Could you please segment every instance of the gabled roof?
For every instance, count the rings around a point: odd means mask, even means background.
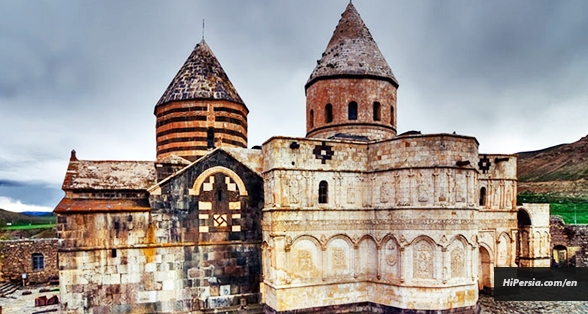
[[[158,163],[169,164],[184,165],[188,166],[187,165],[191,164],[191,161],[182,157],[178,156],[174,154],[172,154],[162,159],[158,159],[157,162]]]
[[[225,100],[234,102],[244,104],[219,62],[208,45],[204,40],[198,43],[190,55],[172,81],[156,105],[157,106],[173,101],[178,101],[200,99],[204,99]]]
[[[223,154],[233,159],[237,162],[241,164],[247,169],[260,176],[261,177],[262,160],[263,156],[261,150],[257,150],[241,148],[236,148],[218,147],[191,163],[191,164],[172,174],[166,178],[154,184],[147,189],[150,193],[167,184],[175,178],[180,176],[191,168],[208,159],[209,159],[216,154]]]
[[[398,86],[398,83],[384,57],[378,47],[371,34],[352,3],[350,2],[344,12],[320,60],[317,61],[317,65],[311,75],[306,84],[306,89],[315,81],[322,78],[337,76],[371,76],[376,77],[390,81],[393,85]]]
[[[75,199],[64,197],[54,210],[54,213],[64,214],[69,213],[107,212],[124,212],[145,211],[149,211],[150,207],[148,201],[140,199]]]
[[[156,182],[156,176],[154,163],[150,161],[98,161],[74,160],[69,163],[62,189],[65,190],[145,190],[151,186]]]

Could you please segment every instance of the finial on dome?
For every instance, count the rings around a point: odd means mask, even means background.
[[[205,19],[203,19],[202,22],[202,36],[201,40],[204,41],[204,37],[205,23]]]

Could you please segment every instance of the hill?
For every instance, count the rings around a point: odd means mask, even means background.
[[[31,224],[35,225],[40,224],[46,224],[55,223],[55,217],[53,214],[49,215],[36,216],[13,212],[2,209],[0,209],[0,227],[4,227],[8,222],[12,225],[27,225]]]
[[[518,189],[519,195],[540,195],[547,198],[547,202],[562,201],[588,201],[588,135],[575,142],[568,144],[563,144],[536,151],[524,152],[518,153]]]

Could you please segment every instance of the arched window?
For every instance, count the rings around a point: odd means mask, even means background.
[[[348,108],[348,120],[357,120],[358,116],[358,106],[356,102],[354,101],[353,101],[349,103]]]
[[[392,105],[390,108],[390,124],[393,125],[395,124],[394,117],[394,108]]]
[[[325,106],[325,122],[328,123],[329,123],[333,121],[333,108],[331,104],[330,103]]]
[[[310,121],[310,128],[313,128],[314,126],[314,112],[311,108],[310,112],[310,116],[309,121],[310,119],[309,123]]]
[[[487,188],[483,187],[480,189],[479,204],[481,206],[485,206],[486,204],[486,189]]]
[[[44,269],[45,267],[44,262],[44,258],[43,254],[38,253],[34,253],[33,255],[32,253],[32,265],[33,271],[39,271]]]
[[[328,183],[324,180],[319,183],[319,203],[327,203],[328,201]]]
[[[381,116],[380,107],[381,107],[379,102],[374,102],[373,105],[373,120],[375,121],[379,121],[381,120]]]
[[[210,148],[214,148],[214,128],[210,127],[212,128],[208,128],[207,133],[207,147]]]

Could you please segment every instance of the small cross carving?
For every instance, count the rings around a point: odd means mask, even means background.
[[[330,160],[334,154],[334,152],[331,148],[333,147],[331,146],[327,146],[325,142],[323,141],[321,145],[316,145],[313,151],[314,154],[316,159],[321,159],[321,164],[326,164],[326,160]]]

